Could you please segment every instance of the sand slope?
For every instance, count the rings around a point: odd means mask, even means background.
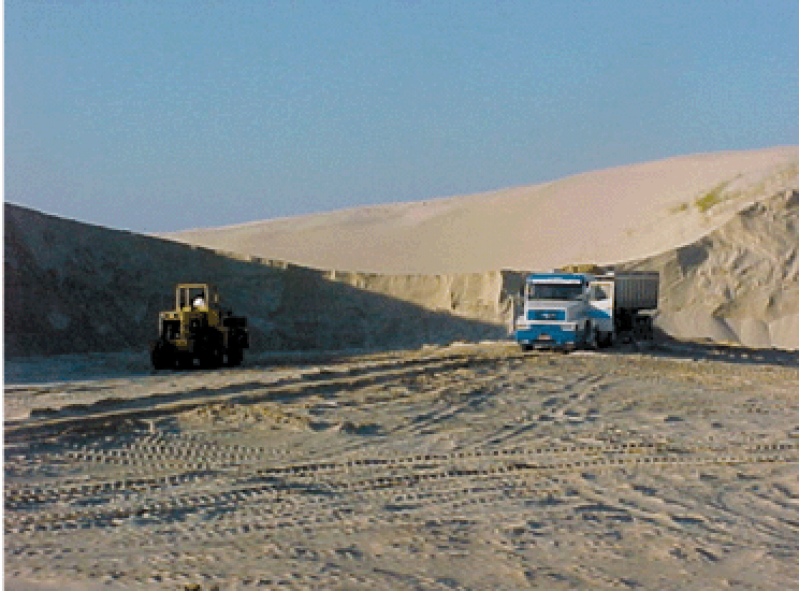
[[[704,337],[719,341],[731,341],[757,347],[799,348],[799,191],[788,191],[754,204],[735,215],[729,222],[698,241],[635,264],[632,268],[659,270],[661,274],[661,327],[669,333],[685,337]]]
[[[248,317],[254,351],[416,347],[422,344],[505,337],[511,316],[510,292],[516,292],[522,274],[496,271],[482,274],[390,277],[314,270],[273,261],[226,255],[165,240],[74,222],[6,203],[5,212],[5,356],[11,357],[146,349],[156,335],[158,311],[172,306],[174,284],[181,281],[213,281],[222,289],[223,304]]]
[[[799,188],[799,146],[766,150],[689,156],[586,173],[547,184],[423,202],[373,206],[213,229],[194,230],[170,235],[173,239],[214,248],[289,261],[313,267],[390,274],[419,273],[468,273],[504,269],[544,269],[577,261],[616,262],[649,256],[695,240],[727,222],[737,209],[786,188]],[[717,192],[718,204],[704,197]]]

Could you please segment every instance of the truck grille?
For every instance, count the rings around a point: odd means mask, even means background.
[[[566,320],[566,314],[565,310],[549,310],[543,309],[539,310],[528,310],[527,320],[532,321],[543,321],[554,322],[559,321],[561,322]]]

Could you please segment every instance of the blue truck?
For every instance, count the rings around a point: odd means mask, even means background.
[[[523,290],[522,314],[515,319],[515,339],[524,350],[536,348],[554,348],[569,349],[608,346],[620,339],[647,340],[653,337],[653,321],[657,310],[659,293],[659,274],[655,272],[612,272],[588,273],[555,271],[551,273],[534,273],[527,276]]]

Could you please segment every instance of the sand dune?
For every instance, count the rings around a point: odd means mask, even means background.
[[[708,338],[764,347],[799,348],[797,253],[799,226],[795,188],[799,188],[799,147],[758,152],[697,156],[591,173],[544,186],[422,203],[383,206],[186,234],[207,238],[218,250],[70,221],[9,204],[5,204],[5,345],[6,357],[146,349],[154,335],[158,310],[170,306],[172,285],[179,281],[213,281],[221,285],[228,305],[250,318],[255,351],[395,347],[506,337],[513,315],[513,299],[525,270],[550,268],[566,261],[639,261],[634,265],[663,272],[660,327],[679,338]],[[312,269],[275,260],[282,248],[272,240],[279,238],[329,262],[332,270],[358,266],[354,255],[370,257],[379,268],[463,269],[460,273],[377,273]],[[398,250],[390,235],[405,245]],[[596,238],[597,219],[604,230]]]
[[[439,274],[484,272],[500,269],[544,269],[578,261],[619,262],[657,254],[698,239],[727,222],[738,209],[787,188],[799,188],[799,146],[758,151],[697,155],[591,172],[540,185],[430,201],[375,206],[233,226],[180,232],[167,237],[193,244],[269,258],[275,258],[317,268],[393,274]]]

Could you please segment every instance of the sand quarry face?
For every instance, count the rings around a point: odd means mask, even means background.
[[[799,149],[785,149],[693,157],[593,173],[536,188],[277,222],[298,249],[343,246],[329,271],[281,261],[278,251],[246,249],[241,237],[259,234],[261,223],[231,230],[234,241],[202,246],[82,224],[5,204],[5,585],[9,589],[457,588],[791,588],[799,578],[798,358]],[[524,271],[586,261],[620,263],[620,267],[661,272],[660,340],[645,350],[621,347],[599,353],[522,354],[506,340]],[[180,281],[213,281],[221,286],[224,304],[249,317],[253,344],[242,369],[180,373],[150,371],[146,346],[156,335],[157,311],[171,306],[173,285]],[[371,237],[360,250],[384,258],[385,267],[355,265],[346,246]],[[598,220],[613,232],[594,233]],[[226,236],[226,228],[200,234]]]

